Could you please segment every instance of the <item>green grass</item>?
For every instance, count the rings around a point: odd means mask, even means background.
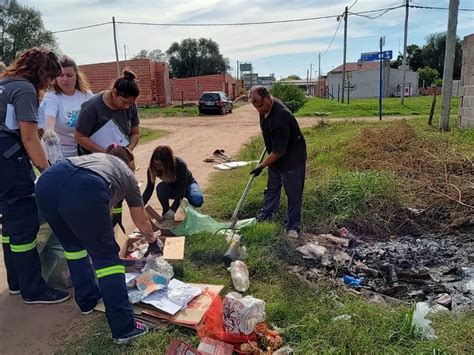
[[[470,353],[474,347],[474,312],[442,315],[434,320],[434,327],[439,339],[432,341],[422,340],[410,327],[411,306],[382,307],[340,290],[333,289],[323,280],[314,287],[310,287],[288,272],[287,267],[280,257],[287,246],[282,238],[281,215],[280,220],[275,223],[263,223],[242,231],[248,255],[245,260],[251,272],[251,287],[247,293],[266,301],[266,323],[284,329],[284,340],[300,354],[329,353]],[[305,228],[325,231],[353,219],[364,221],[380,213],[380,208],[403,203],[403,192],[393,175],[375,171],[353,172],[340,163],[348,142],[365,127],[380,126],[392,127],[393,123],[359,123],[343,122],[320,125],[304,129],[309,155],[303,216]],[[193,331],[171,325],[161,330],[157,330],[129,346],[121,347],[112,344],[104,315],[94,315],[98,319],[88,331],[89,335],[64,345],[60,353],[162,353],[173,338],[180,338],[194,346],[200,341]],[[175,276],[182,281],[221,284],[225,286],[223,295],[232,290],[230,275],[220,261],[227,246],[221,237],[204,234],[186,238],[185,260],[173,263]],[[217,219],[229,220],[248,179],[250,167],[225,172],[217,172],[212,176],[203,210]],[[432,127],[426,126],[425,119],[420,118],[410,121],[419,133],[436,140],[448,140],[461,149],[474,146],[474,134],[454,128],[448,134],[442,134]],[[240,218],[254,216],[260,207],[266,179],[264,174],[257,178],[243,207]],[[263,148],[260,138],[250,141],[240,154],[243,159],[256,159]],[[350,314],[351,320],[334,321],[333,317]]]
[[[312,98],[307,100],[305,104],[295,115],[300,116],[343,117],[363,117],[378,116],[378,98],[362,99],[351,99],[349,104],[345,103],[341,103],[336,100],[330,100],[318,98]],[[409,97],[405,98],[405,105],[401,106],[399,98],[384,98],[383,103],[383,111],[384,115],[405,115],[407,116],[420,115],[427,117],[431,107],[432,96],[419,96],[417,97]],[[457,114],[459,103],[459,98],[453,96],[452,101],[451,114]],[[441,97],[437,97],[437,99],[434,122],[439,117],[441,104]]]
[[[141,144],[145,144],[165,136],[168,132],[163,130],[159,130],[147,128],[145,127],[141,127],[140,130],[140,139],[139,143]]]
[[[180,106],[169,106],[171,107],[157,108],[139,108],[140,117],[144,119],[160,117],[195,117],[199,116],[199,112],[197,106],[180,108]],[[235,109],[243,105],[240,101],[233,104],[233,108]]]

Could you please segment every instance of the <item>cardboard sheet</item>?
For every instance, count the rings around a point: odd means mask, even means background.
[[[173,316],[171,316],[165,313],[155,309],[150,306],[140,304],[138,305],[132,305],[133,310],[136,317],[152,323],[155,319],[158,325],[163,321],[195,329],[201,322],[206,312],[209,308],[213,299],[209,293],[216,295],[220,293],[224,287],[223,285],[195,284],[190,282],[190,285],[205,288],[210,292],[205,292],[192,300],[185,309],[181,310]],[[105,312],[104,304],[102,302],[95,307],[96,311]]]

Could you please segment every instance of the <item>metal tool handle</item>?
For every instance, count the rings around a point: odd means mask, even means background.
[[[235,209],[231,218],[231,223],[228,229],[235,229],[235,226],[238,220],[238,214],[249,192],[255,177],[252,173],[242,195]],[[266,148],[264,148],[260,156],[257,166],[262,162],[264,157],[266,153]]]

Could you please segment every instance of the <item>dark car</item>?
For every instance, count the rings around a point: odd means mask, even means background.
[[[225,115],[227,112],[232,113],[233,105],[232,101],[226,96],[224,92],[219,92],[204,92],[199,101],[199,113],[201,114],[205,112],[217,112],[223,115]]]

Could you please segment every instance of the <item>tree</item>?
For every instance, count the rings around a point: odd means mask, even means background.
[[[154,49],[150,51],[146,50],[147,49],[142,49],[131,59],[150,59],[151,61],[158,62],[162,62],[166,61],[166,54],[159,49]]]
[[[409,66],[411,70],[416,71],[423,66],[422,50],[419,46],[415,44],[410,44],[412,45],[407,46],[407,61]],[[403,57],[402,53],[399,53],[396,60],[391,62],[391,68],[401,68],[402,64]]]
[[[56,40],[52,32],[45,29],[40,12],[34,8],[22,5],[15,0],[0,0],[0,59],[7,65],[15,59],[19,52],[35,46],[42,46],[49,47],[53,49],[57,49]]]
[[[426,45],[422,48],[422,52],[423,62],[424,66],[432,68],[437,70],[442,76],[444,69],[444,62],[446,43],[446,33],[435,33],[428,36]],[[462,62],[462,46],[461,41],[458,36],[456,39],[455,53],[454,70],[453,78],[456,80],[460,79],[461,70]]]
[[[176,42],[172,43],[166,53],[168,56],[173,76],[179,78],[213,74],[224,73],[230,68],[228,59],[223,57],[219,49],[219,45],[211,39],[200,38],[200,39],[187,38],[181,41],[181,43]]]
[[[424,82],[424,86],[427,87],[431,85],[432,84],[434,84],[439,77],[439,72],[435,69],[428,67],[423,67],[425,68],[421,68],[417,71],[419,72],[419,77],[420,81]]]
[[[285,79],[288,80],[301,80],[301,76],[300,78],[298,75],[292,74],[294,75],[290,75]]]

